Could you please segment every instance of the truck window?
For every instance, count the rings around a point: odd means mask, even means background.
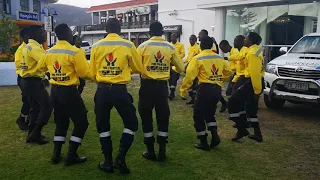
[[[307,36],[303,38],[291,49],[290,53],[295,53],[312,54],[320,54],[320,36]]]

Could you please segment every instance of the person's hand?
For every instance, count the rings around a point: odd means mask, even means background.
[[[186,92],[182,92],[181,90],[180,95],[180,96],[182,100],[186,100],[187,99],[186,96],[187,93]]]

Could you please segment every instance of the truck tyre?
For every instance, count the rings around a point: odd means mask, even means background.
[[[264,95],[264,101],[266,106],[270,109],[279,109],[283,108],[284,105],[286,101],[282,99],[276,99],[272,98],[271,102],[270,100],[269,102],[268,95]]]

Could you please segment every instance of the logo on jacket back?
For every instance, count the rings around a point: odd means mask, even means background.
[[[51,74],[51,78],[55,81],[60,82],[70,81],[70,77],[69,75],[68,77],[66,73],[62,73],[62,71],[61,73],[62,67],[58,61],[56,60],[53,66],[53,67],[55,71],[56,72]]]
[[[215,82],[219,81],[223,81],[222,75],[220,75],[218,74],[219,70],[220,69],[216,67],[214,63],[211,68],[212,75],[210,77],[209,75],[209,80]]]
[[[160,51],[159,52],[158,50],[157,55],[154,56],[156,60],[156,63],[162,63],[162,62],[164,58],[164,55],[163,57]]]
[[[107,65],[105,66],[103,66],[103,68],[99,70],[102,77],[103,76],[116,76],[121,74],[122,72],[121,68],[117,66],[115,66],[115,64],[117,60],[117,58],[114,58],[113,53],[108,54],[105,58]]]
[[[219,68],[218,70],[214,64],[213,63],[211,71],[214,76],[217,76],[218,74]]]
[[[55,71],[55,73],[61,73],[61,66],[58,61],[55,61],[55,65],[54,63],[53,67]]]
[[[160,53],[160,49],[156,54],[155,56],[154,54],[155,62],[151,63],[148,67],[147,65],[147,71],[154,72],[168,72],[169,70],[169,65],[168,65],[164,62],[163,61],[165,57],[166,56],[163,56],[161,52]]]
[[[117,58],[114,59],[113,55],[111,52],[108,56],[108,57],[105,58],[108,66],[115,66],[115,62],[117,61]]]

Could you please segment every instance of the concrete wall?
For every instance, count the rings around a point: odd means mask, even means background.
[[[198,32],[202,29],[207,29],[210,36],[214,36],[214,31],[213,33],[212,26],[214,25],[215,13],[214,11],[209,10],[197,9],[197,1],[193,0],[175,0],[174,4],[171,0],[159,0],[159,10],[158,12],[159,20],[164,26],[173,25],[182,25],[182,34],[179,40],[185,45],[186,51],[189,44],[189,37],[193,34],[198,35]],[[175,12],[178,14],[176,15],[169,15]]]

